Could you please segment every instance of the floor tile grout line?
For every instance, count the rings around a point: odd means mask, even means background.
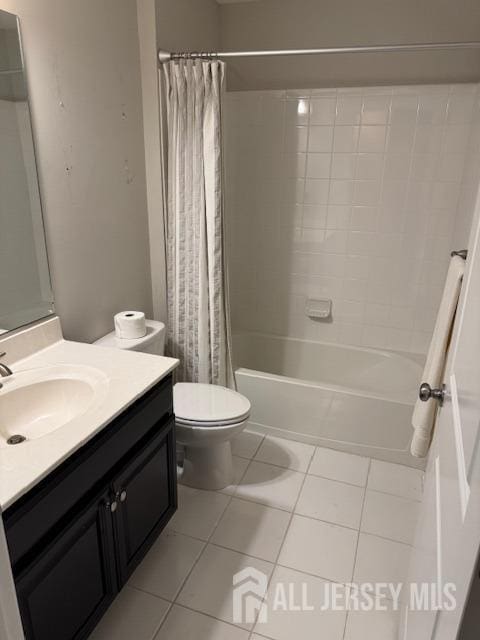
[[[251,431],[244,431],[241,435],[236,437],[240,437],[245,433],[247,433],[255,435],[260,437],[260,439],[252,455],[250,456],[243,456],[233,452],[233,449],[232,451],[232,455],[238,457],[252,461],[258,452],[260,447],[263,443],[266,437],[267,436]]]
[[[422,502],[422,498],[417,499],[409,497],[407,497],[404,495],[400,495],[396,493],[387,492],[380,489],[374,489],[366,485],[366,489],[370,491],[374,491],[383,495],[391,496],[393,497],[402,498],[406,500],[410,500],[413,502],[417,503],[421,503]]]
[[[239,485],[243,480],[251,464],[252,460],[253,459],[248,459],[248,463],[245,468],[238,480],[239,481],[232,485],[233,489],[231,494],[223,494],[226,495],[230,495],[230,498],[234,496]],[[218,493],[221,493],[225,490],[219,490]]]
[[[340,580],[335,580],[330,577],[323,576],[318,574],[307,571],[303,569],[301,570],[297,568],[285,564],[277,563],[276,567],[288,569],[296,573],[317,579],[326,582],[339,585],[345,586],[349,584],[348,582],[338,581]]]
[[[400,544],[411,547],[412,545],[403,541],[361,529],[361,521],[363,514],[365,498],[365,487],[356,487],[363,490],[361,515],[359,528],[354,527],[300,513],[296,511],[291,511],[267,504],[254,501],[240,496],[232,495],[210,537],[208,540],[189,534],[187,534],[170,527],[167,528],[178,535],[182,535],[206,544],[211,544],[218,547],[267,562],[272,563],[276,563],[277,561],[242,551],[216,541],[211,541],[225,513],[233,500],[255,505],[283,513],[288,513],[292,516],[297,516],[308,520],[346,529],[352,531],[365,534],[391,542]],[[289,527],[292,517],[290,517],[287,529]],[[285,535],[281,543],[281,547],[284,541]],[[308,574],[312,576],[317,574]],[[348,485],[353,487],[354,485]]]
[[[357,543],[355,547],[355,555],[353,559],[352,578],[352,582],[355,575],[355,570],[357,566],[358,551],[358,547],[360,543],[360,534],[362,529],[363,515],[365,508],[365,503],[367,499],[367,493],[368,481],[370,477],[370,470],[372,467],[372,459],[370,458],[368,463],[367,480],[365,484],[363,494],[362,509],[360,515],[360,523],[358,528],[357,539]],[[345,623],[343,629],[343,633],[342,638],[345,640],[345,635],[347,632],[348,614],[348,610],[345,619]]]
[[[237,453],[233,453],[231,454],[235,457],[241,458],[241,459],[250,461],[253,459],[248,456],[243,455],[243,456]]]
[[[268,559],[252,553],[248,553],[215,541],[210,540],[208,543],[204,540],[190,535],[171,530],[175,534],[184,536],[202,543],[204,545],[210,545],[216,547],[255,559],[267,563],[286,568],[331,582],[339,582],[330,578],[323,576],[304,570],[300,570],[288,565],[281,564],[275,559]],[[350,528],[327,521],[312,518],[296,513],[291,514],[316,522],[320,522],[328,525],[337,526],[352,531],[390,542],[402,545],[406,547],[412,548],[412,545],[404,542],[365,531]],[[145,590],[138,587],[134,587],[130,585],[130,587],[148,593],[156,597],[167,601],[164,597]],[[282,547],[286,534],[282,539],[281,546]],[[286,530],[288,530],[291,518]],[[288,513],[283,510],[282,513]],[[346,584],[340,582],[338,584]]]
[[[194,613],[205,616],[238,629],[248,632],[248,630],[235,624],[216,617],[204,611],[200,611],[182,603],[181,604],[176,601],[179,594],[171,601],[150,591],[137,587],[129,587],[132,589],[156,598],[156,599],[164,601],[168,605],[167,610],[163,618],[155,632],[156,636],[160,630],[174,606],[186,609]],[[155,640],[155,635],[152,639]],[[204,552],[202,551],[200,555]],[[183,583],[181,589],[183,588]]]
[[[244,502],[251,504],[255,504],[259,506],[275,510],[275,511],[279,511],[283,513],[291,513],[291,510],[270,504],[262,503],[239,494],[240,495],[232,495],[232,498]]]
[[[170,613],[170,611],[174,606],[185,609],[191,612],[202,616],[202,615],[221,623],[225,624],[236,629],[243,630],[241,631],[249,632],[249,630],[242,627],[231,622],[228,622],[209,613],[195,609],[190,606],[184,604],[176,603],[172,603],[170,609],[167,613]],[[163,621],[162,619],[162,626],[165,621],[167,616],[166,615]],[[158,634],[159,628],[156,633]]]
[[[182,582],[172,602],[172,606],[176,604],[181,593],[186,584],[205,551],[210,543],[211,545],[211,540],[224,514],[231,503],[234,497],[236,489],[232,494],[221,494],[229,497],[222,512],[206,541],[202,540],[204,545],[202,549],[185,578]],[[252,459],[250,461],[241,477],[240,477],[236,486],[242,481],[251,463]],[[162,622],[162,626],[166,619]],[[184,606],[179,604],[178,606]],[[263,437],[261,441],[263,441]]]
[[[340,480],[336,478],[332,478],[328,476],[317,474],[316,473],[308,472],[306,475],[314,477],[332,481],[333,482],[338,482],[342,484],[358,488],[363,489],[367,488],[365,484],[357,484],[343,480]]]
[[[351,583],[332,579],[333,578],[307,571],[303,569],[301,570],[289,565],[277,563],[260,558],[231,549],[222,546],[215,543],[210,543],[212,547],[216,547],[264,562],[273,566],[272,575],[275,568],[287,569],[299,574],[326,582],[339,585],[346,586]],[[203,613],[220,621],[225,622],[225,621],[212,615],[177,602],[169,600],[168,599],[144,588],[129,586],[130,589],[135,590],[153,597],[164,602],[171,607],[174,605],[186,608],[199,613]],[[230,622],[229,624],[233,626],[239,626]],[[389,600],[393,600],[387,596],[385,597]]]
[[[417,499],[408,497],[380,489],[371,489],[368,486],[371,463],[375,461],[419,472],[423,478],[425,474],[424,470],[401,463],[378,459],[356,453],[350,453],[342,450],[320,445],[312,444],[297,440],[286,438],[279,436],[271,436],[258,433],[254,431],[248,432],[262,437],[257,449],[251,458],[247,456],[242,456],[238,454],[233,454],[237,457],[278,467],[327,479],[358,487],[367,487],[371,490],[390,495],[420,502],[421,498]],[[317,450],[326,450],[369,461],[369,466],[366,479],[365,484],[360,484],[337,479],[322,475],[311,471],[311,466]],[[306,471],[303,471],[256,458],[259,450],[264,440],[268,437],[313,447],[314,449]]]
[[[164,602],[167,604],[167,608],[163,617],[154,631],[152,636],[148,640],[156,640],[157,636],[160,631],[170,612],[173,607],[173,602],[170,601],[147,590],[132,586],[127,583],[125,587],[127,586],[131,589],[140,593],[148,595]]]
[[[252,461],[258,463],[265,464],[288,471],[292,471],[298,473],[302,473],[306,475],[308,475],[307,471],[303,471],[303,470],[278,464],[268,461],[260,459],[255,457]]]
[[[274,565],[274,561],[255,555],[251,553],[247,553],[234,548],[223,545],[216,542],[209,542],[209,545],[228,551],[254,559],[266,563]]]
[[[395,494],[383,491],[379,489],[374,489],[367,486],[366,490],[371,492],[389,496],[393,497],[416,504],[417,505],[421,503],[423,499],[417,499],[409,497],[407,497],[403,495]]]
[[[191,575],[201,558],[204,554],[217,527],[223,515],[233,499],[234,494],[220,494],[226,496],[228,499],[222,512],[206,541],[202,540],[204,545],[198,556],[184,579],[181,583],[172,602],[172,607],[177,604],[177,600]],[[240,483],[250,465],[251,459],[250,461],[238,482]],[[159,631],[167,619],[166,615],[158,631]],[[183,606],[182,604],[177,606]]]
[[[166,526],[165,530],[169,530],[178,535],[184,536],[206,544],[209,544],[220,522],[231,503],[234,498],[241,501],[252,502],[242,497],[235,496],[235,492],[231,493],[223,493],[222,490],[214,491],[201,490],[207,493],[223,495],[228,498],[224,509],[221,514],[217,523],[214,527],[211,533],[207,539],[198,537],[194,535],[185,533],[176,529],[169,524]],[[244,472],[238,482],[238,485],[242,481],[250,465],[248,464]],[[284,511],[275,507],[269,507],[280,511]],[[260,505],[264,507],[269,505]],[[232,549],[230,550],[234,551],[236,550]]]
[[[364,490],[361,513],[360,516],[360,522],[358,532],[357,543],[355,551],[353,571],[352,574],[352,582],[354,576],[357,559],[359,542],[364,513],[367,493],[368,480],[370,472],[372,460],[370,458],[369,465],[367,475],[367,483]]]
[[[420,498],[413,498],[410,496],[402,495],[398,493],[393,493],[390,491],[383,491],[382,489],[374,488],[370,486],[370,474],[372,466],[372,463],[377,460],[374,458],[370,458],[370,466],[368,470],[367,483],[364,487],[369,491],[375,491],[378,493],[382,493],[383,495],[392,496],[396,498],[402,498],[405,500],[410,500],[418,503],[422,502],[423,496],[423,483],[422,479],[425,473],[420,469],[415,469],[412,467],[408,467],[405,465],[395,465],[400,467],[401,466],[407,469],[412,469],[412,471],[419,471],[422,475],[420,479]],[[378,461],[383,463],[383,460]],[[393,463],[387,463],[390,464],[395,464]]]
[[[344,481],[308,473],[274,465],[270,463],[262,462],[263,465],[272,466],[303,475],[326,480],[353,488],[363,490],[365,497],[367,492],[371,492],[400,499],[418,505],[422,501],[407,497],[383,491],[376,489],[372,489],[367,486],[349,483]],[[235,498],[238,500],[256,504],[288,513],[292,513],[290,509],[264,502],[262,502],[255,498],[239,494],[237,494],[237,489],[247,473],[252,462],[260,462],[253,459],[251,459],[240,479],[234,486],[232,493],[226,493],[222,491],[215,492],[230,498]],[[296,515],[324,522],[349,529],[356,530],[361,530],[361,526],[357,528],[351,526],[296,512]],[[365,532],[395,542],[402,542],[402,541],[375,533],[371,532]],[[204,539],[177,531],[183,535],[188,535],[198,540],[206,541]],[[225,510],[229,505],[231,501],[230,499],[225,508]],[[306,479],[302,482],[302,490]]]
[[[376,538],[389,542],[402,545],[406,547],[413,548],[413,544],[407,543],[400,540],[398,540],[367,531],[359,529],[359,534],[367,535]]]
[[[293,510],[283,508],[244,497],[243,495],[233,495],[232,498],[239,501],[257,505],[269,509],[283,513],[293,514],[294,516],[298,516],[303,518],[346,529],[353,531],[361,531],[361,514],[360,517],[360,522],[358,527],[351,526],[309,515]],[[389,540],[393,542],[399,542],[403,544],[409,544],[372,532],[364,531],[364,533]],[[355,487],[361,490],[363,490],[362,501],[362,510],[365,491],[365,487]],[[187,534],[183,534],[198,540],[204,541],[203,539]],[[225,548],[230,549],[228,546],[216,544]],[[354,487],[356,485],[347,485]],[[296,506],[292,508],[296,510]],[[253,554],[245,554],[249,556]],[[235,551],[235,549],[231,549],[231,550]],[[267,560],[267,561],[271,562],[273,561]]]
[[[129,585],[130,588],[140,592],[154,597],[160,600],[162,600],[171,605],[173,604],[173,601],[166,598],[162,596],[160,596],[145,588]]]
[[[364,489],[363,496],[359,527],[357,534],[356,546],[355,549],[354,560],[352,570],[351,580],[353,583],[357,562],[358,550],[360,538],[361,528],[363,517],[367,492],[368,481],[371,467],[372,459],[369,459],[368,468],[366,482]],[[343,640],[345,640],[345,636],[347,628],[348,616],[348,610],[345,617],[344,628],[342,636]]]
[[[279,550],[276,555],[275,559],[272,563],[273,567],[271,574],[267,582],[267,587],[264,596],[262,600],[261,606],[266,605],[266,599],[268,595],[268,591],[270,587],[274,574],[278,566],[278,560],[280,556],[286,537],[290,528],[290,525],[293,518],[294,510],[297,504],[300,495],[304,485],[307,474],[303,473],[304,477],[298,493],[297,498],[295,502],[292,507],[292,511],[290,512],[290,516],[282,541],[280,545]],[[251,632],[250,637],[255,633],[256,626],[258,622],[258,618],[260,614],[260,606],[253,624]]]
[[[204,544],[207,544],[207,540],[203,538],[198,537],[191,534],[187,534],[182,532],[175,529],[169,525],[165,528],[165,531],[169,531],[177,535],[184,536],[196,541],[200,542]]]
[[[268,593],[273,577],[278,566],[279,566],[278,561],[285,543],[286,538],[290,529],[291,523],[294,517],[295,509],[297,505],[304,486],[306,480],[307,474],[305,473],[296,499],[293,505],[290,513],[290,517],[283,537],[274,561],[272,573],[267,583],[267,588],[264,597],[262,601],[262,605],[265,605]],[[254,624],[252,628],[252,634],[255,630],[258,622],[259,611]]]
[[[329,582],[336,582],[329,579],[320,577],[320,576],[289,567],[285,567],[285,565],[279,564],[279,559],[284,546],[289,531],[291,527],[291,524],[295,515],[312,520],[316,520],[314,518],[310,518],[307,516],[301,516],[295,512],[308,475],[315,475],[308,473],[316,451],[319,447],[316,446],[311,458],[310,463],[304,476],[297,498],[290,513],[290,517],[289,522],[286,528],[285,533],[274,563],[274,568],[271,576],[267,584],[267,590],[262,603],[265,603],[274,573],[278,567],[283,567],[291,569],[300,573],[325,580]],[[352,571],[352,576],[355,567],[358,542],[360,531],[361,530],[357,529],[357,543]],[[363,488],[363,494],[362,513],[366,493],[366,484]],[[251,637],[255,631],[258,619],[258,615],[257,618],[252,629]],[[347,616],[345,616],[344,630],[341,638],[343,639],[346,628]],[[367,473],[367,481],[368,479],[368,474],[370,469],[371,459],[369,459],[369,469]],[[343,526],[323,521],[334,526]],[[362,514],[360,515],[360,521],[361,523]],[[358,489],[358,485],[349,485],[352,486],[356,486]]]
[[[256,449],[252,457],[252,461],[258,453],[266,438],[266,435],[263,435],[260,440]],[[260,435],[259,433],[258,435]]]
[[[349,530],[358,533],[360,530],[360,524],[358,528],[349,526],[335,522],[323,519],[324,518],[318,518],[311,516],[295,511],[294,510],[293,515],[295,516],[316,522],[320,522],[320,523]],[[363,495],[362,497],[362,509],[363,507]]]
[[[348,485],[362,488],[367,486],[368,480],[368,476],[370,465],[371,459],[366,456],[362,456],[355,454],[351,454],[338,450],[330,449],[326,447],[316,446],[315,448],[315,452],[308,469],[306,473],[315,477],[318,477],[333,481],[340,482]],[[365,478],[365,482],[361,484],[350,482],[346,480],[335,478],[317,473],[313,472],[311,468],[315,454],[318,450],[322,450],[333,451],[337,453],[344,453],[348,456],[352,456],[360,459],[368,461],[368,466],[367,477]]]
[[[259,633],[252,630],[248,638],[248,640],[251,640],[255,634],[264,640],[276,640],[271,636],[267,636]]]
[[[313,520],[318,520],[307,516],[303,516],[295,511],[306,481],[307,476],[310,475],[323,478],[325,476],[318,476],[309,472],[316,450],[322,447],[315,447],[307,470],[304,474],[304,478],[296,500],[292,510],[290,513],[290,518],[278,553],[274,564],[274,568],[271,576],[267,584],[267,591],[263,600],[263,603],[265,603],[268,592],[275,570],[279,567],[284,567],[278,561],[285,543],[286,538],[290,529],[292,520],[295,515]],[[346,527],[337,523],[331,523],[327,521],[321,521],[334,526],[340,526],[357,532],[357,538],[352,573],[352,581],[356,565],[361,530],[361,526],[367,493],[368,482],[370,475],[372,460],[370,457],[368,460],[368,469],[365,483],[366,484],[360,487],[356,485],[329,478],[325,478],[325,479],[331,480],[359,488],[363,489],[362,505],[359,528],[357,529]],[[405,544],[405,543],[373,534],[367,534],[393,542],[398,542],[401,544]],[[346,632],[348,615],[346,614],[344,628],[342,635],[343,639]],[[332,582],[335,582],[330,579],[322,578],[314,574],[309,574],[306,572],[299,572]],[[250,637],[254,634],[258,619],[258,615],[254,625]],[[299,570],[290,567],[286,567],[297,571]],[[395,495],[393,494],[389,494],[385,492],[386,495]],[[250,461],[254,461],[253,457]],[[268,465],[272,463],[264,463]]]
[[[132,588],[160,599],[167,603],[168,607],[163,619],[155,632],[154,639],[164,624],[172,609],[176,605],[247,632],[249,630],[183,604],[178,604],[178,599],[187,582],[208,546],[211,545],[268,563],[273,566],[263,601],[265,604],[274,573],[278,567],[284,567],[317,578],[331,582],[336,581],[280,564],[278,562],[295,515],[312,520],[352,530],[357,531],[357,542],[355,553],[353,571],[354,573],[357,561],[359,539],[360,533],[412,547],[408,543],[384,537],[374,533],[365,532],[361,530],[367,492],[369,490],[386,495],[391,495],[413,502],[419,501],[368,487],[372,463],[372,458],[369,461],[366,484],[362,486],[311,473],[310,470],[316,451],[323,448],[315,445],[305,472],[254,459],[266,438],[263,434],[251,458],[235,454],[236,457],[249,461],[241,476],[235,484],[232,493],[223,493],[228,499],[222,512],[206,540],[180,532],[174,532],[200,542],[203,546],[198,556],[177,591],[172,602],[149,591],[136,587]],[[278,551],[273,562],[211,541],[221,521],[234,498],[241,501],[249,502],[290,514],[289,520]],[[308,475],[322,478],[350,486],[363,489],[363,497],[359,529],[296,513],[296,509]],[[254,461],[264,464],[302,474],[304,476],[298,493],[292,509],[284,509],[237,495],[238,488]],[[253,637],[258,620],[259,612],[248,636],[249,640]],[[347,616],[346,615],[343,637],[346,631]]]
[[[314,445],[304,443],[294,440],[287,440],[287,442],[292,442],[296,444],[300,444],[306,447],[312,447],[312,451],[308,460],[305,471],[301,469],[296,469],[292,467],[282,465],[269,461],[263,460],[257,457],[260,451],[261,446],[262,446],[267,438],[274,438],[277,440],[286,440],[285,438],[281,438],[276,436],[271,436],[265,435],[257,451],[252,459],[254,461],[272,465],[273,466],[293,471],[307,474],[314,456],[315,452],[318,447]]]
[[[164,623],[173,607],[173,603],[168,602],[168,606],[167,609],[161,621],[156,629],[154,633],[151,637],[150,640],[156,640],[159,633]]]
[[[278,506],[279,505],[273,506],[272,504],[268,504],[264,502],[260,502],[258,499],[253,499],[253,498],[238,494],[234,494],[232,497],[248,502],[275,509],[287,513],[292,513],[291,509]],[[302,480],[302,487],[304,482],[306,480]],[[307,474],[301,474],[306,475]]]
[[[314,447],[314,449],[311,456],[306,470],[306,474],[309,475],[314,475],[309,473],[316,453],[319,447],[315,445],[313,445]]]

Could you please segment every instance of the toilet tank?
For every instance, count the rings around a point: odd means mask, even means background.
[[[111,332],[93,343],[96,345],[104,347],[117,348],[147,353],[155,355],[164,355],[165,339],[166,329],[164,323],[152,320],[146,320],[147,333],[144,337],[136,339],[123,339],[117,338],[115,332]]]

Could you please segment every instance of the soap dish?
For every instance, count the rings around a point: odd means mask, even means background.
[[[308,298],[306,302],[306,314],[309,318],[325,320],[330,318],[332,314],[332,299],[320,299]]]

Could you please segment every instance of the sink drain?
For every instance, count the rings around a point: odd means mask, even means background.
[[[22,435],[18,434],[16,434],[7,439],[7,444],[10,445],[14,445],[19,444],[25,441],[26,441],[26,437]]]

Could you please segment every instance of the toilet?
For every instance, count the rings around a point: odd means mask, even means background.
[[[173,393],[177,443],[184,448],[183,466],[179,471],[179,481],[183,484],[193,487],[210,490],[222,489],[232,483],[234,474],[231,447],[231,440],[245,428],[250,415],[251,405],[247,398],[235,391],[221,386],[199,383],[185,383],[181,382],[174,385]],[[157,355],[163,355],[165,342],[165,324],[147,319],[147,332],[144,337],[137,339],[118,339],[113,331],[94,343],[99,346],[137,351]]]

